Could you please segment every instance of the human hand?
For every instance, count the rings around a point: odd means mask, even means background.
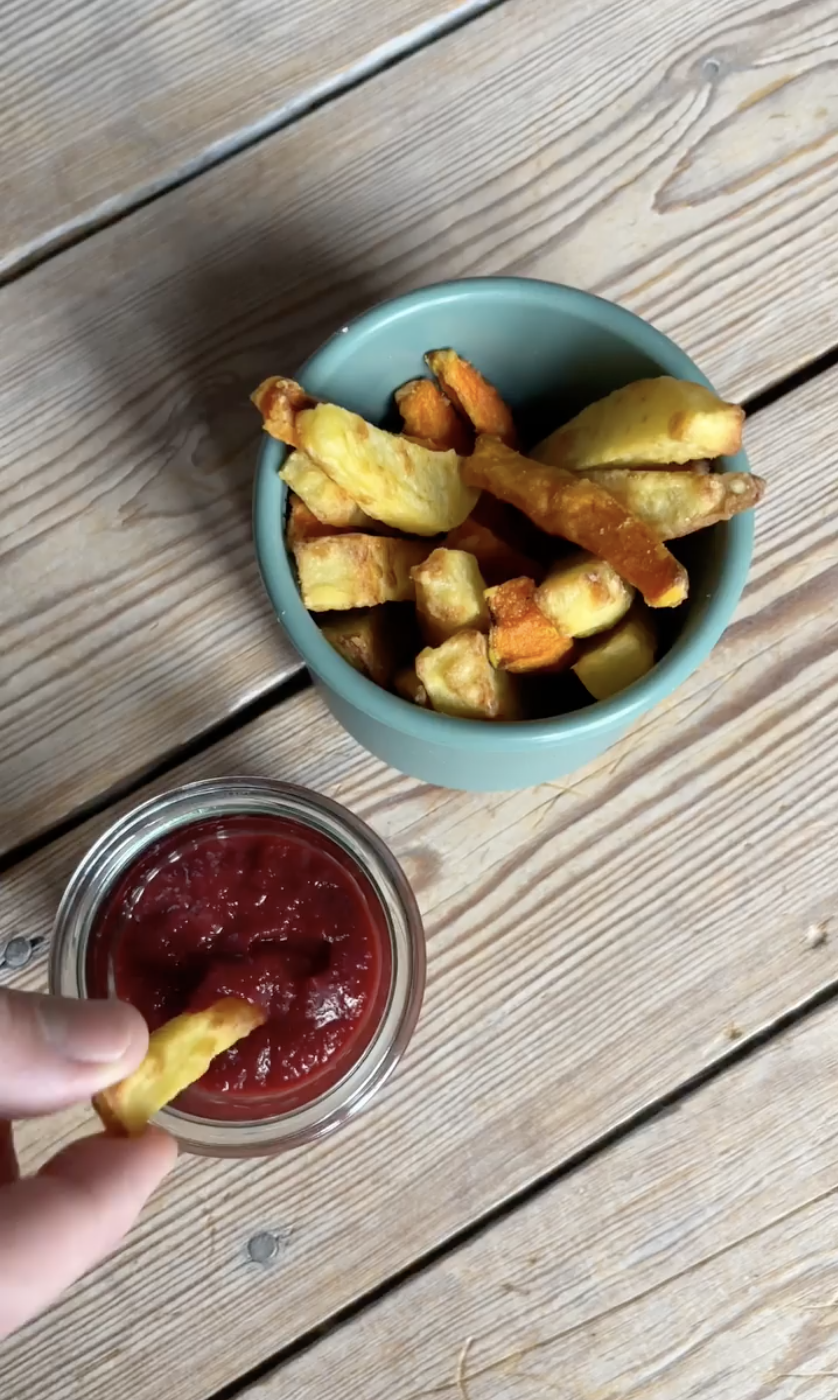
[[[13,1144],[11,1120],[52,1112],[84,1100],[133,1071],[145,1054],[149,1035],[141,1015],[131,1007],[115,1001],[79,1001],[0,990],[0,1340],[49,1305],[71,1282],[112,1251],[133,1223],[146,1200],[172,1166],[178,1152],[173,1138],[154,1128],[135,1139],[109,1138],[99,1134],[73,1143],[44,1165],[34,1177],[20,1179]]]

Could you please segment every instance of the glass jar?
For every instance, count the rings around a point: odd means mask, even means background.
[[[117,883],[150,846],[181,828],[203,821],[245,816],[281,818],[338,847],[377,902],[389,943],[389,984],[377,1024],[359,1055],[336,1082],[309,1102],[269,1117],[214,1118],[168,1106],[153,1120],[172,1134],[186,1151],[207,1155],[239,1157],[266,1155],[319,1138],[339,1127],[366,1104],[394,1070],[415,1028],[424,989],[425,949],[423,929],[415,898],[397,861],[376,835],[344,807],[312,791],[270,780],[233,777],[194,782],[150,800],[122,817],[96,842],[73,874],[58,909],[50,953],[49,980],[53,994],[83,998],[90,995],[90,943],[100,914]]]

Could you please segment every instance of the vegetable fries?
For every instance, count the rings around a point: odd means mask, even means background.
[[[702,473],[685,471],[612,469],[587,470],[584,477],[600,486],[654,531],[663,540],[672,540],[717,523],[731,519],[735,514],[754,507],[762,498],[765,483],[759,477],[744,473]]]
[[[511,411],[493,386],[487,382],[474,366],[451,349],[429,351],[424,358],[450,401],[469,421],[476,433],[494,436],[511,447],[517,447],[517,435]]]
[[[305,453],[298,449],[291,452],[280,472],[281,477],[321,523],[331,526],[360,530],[377,529],[376,522]]]
[[[581,471],[606,465],[641,466],[648,463],[687,463],[693,460],[735,454],[741,446],[744,411],[738,406],[726,403],[702,385],[663,376],[629,384],[583,410],[577,417],[550,435],[531,454],[541,462]]]
[[[634,596],[634,589],[626,583],[609,563],[587,552],[579,552],[555,566],[534,596],[538,607],[557,629],[572,638],[584,638],[614,626],[628,610]]]
[[[459,455],[452,450],[440,452],[372,426],[356,414],[330,403],[297,409],[304,392],[292,381],[274,380],[269,391],[261,386],[254,401],[265,416],[264,400],[268,400],[268,415],[264,417],[265,429],[303,452],[368,515],[406,533],[430,536],[447,531],[462,523],[472,510],[479,493],[464,482]]]
[[[594,700],[605,700],[649,672],[660,647],[654,609],[679,607],[689,593],[686,569],[664,543],[730,519],[761,501],[765,484],[756,476],[715,470],[715,458],[739,450],[744,413],[703,386],[664,377],[630,384],[585,409],[524,456],[516,450],[518,433],[509,407],[476,367],[452,349],[428,351],[425,359],[433,377],[412,380],[394,392],[404,431],[390,434],[337,405],[314,402],[292,379],[266,379],[253,395],[267,432],[293,448],[280,473],[290,488],[286,540],[295,560],[303,602],[320,615],[322,634],[352,667],[410,703],[464,719],[503,720],[549,715],[557,705],[578,703],[568,681],[540,679],[571,668]]]
[[[303,542],[297,545],[294,552],[303,600],[307,608],[314,612],[351,609],[412,600],[416,594],[410,571],[423,560],[428,552],[427,546],[415,541],[357,534],[344,534]]]
[[[151,1034],[145,1058],[131,1075],[94,1097],[93,1104],[108,1131],[131,1136],[141,1133],[153,1116],[205,1073],[214,1058],[248,1035],[268,1018],[263,1008],[237,998],[225,998],[203,1011],[179,1015]]]
[[[422,635],[430,645],[437,646],[459,631],[470,629],[487,632],[489,627],[489,614],[484,594],[486,586],[475,557],[464,551],[438,548],[412,570],[416,596],[416,610]]]
[[[639,605],[635,607],[613,630],[592,639],[585,645],[572,670],[595,700],[605,700],[618,693],[647,673],[654,665],[657,643],[652,617]]]
[[[562,537],[607,560],[627,582],[637,587],[651,607],[677,607],[687,596],[687,572],[649,527],[635,517],[601,487],[577,475],[527,459],[495,439],[479,437],[473,455],[464,461],[464,477],[471,485],[485,489],[523,511],[536,525],[548,534]]]
[[[512,720],[520,717],[518,698],[511,678],[504,672],[495,668],[489,658],[487,638],[476,630],[460,631],[438,647],[424,649],[416,659],[416,674],[427,695],[430,706],[436,711],[457,717],[484,720]]]
[[[558,630],[536,604],[536,585],[530,578],[519,578],[487,590],[486,597],[492,619],[489,637],[489,656],[493,666],[514,673],[563,669],[569,666],[575,650],[572,638]]]
[[[442,451],[453,450],[464,456],[472,450],[473,435],[437,384],[428,379],[418,379],[409,382],[396,391],[395,400],[403,421],[403,433],[432,450]]]

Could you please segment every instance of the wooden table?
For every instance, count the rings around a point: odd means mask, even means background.
[[[241,1164],[185,1158],[118,1255],[0,1350],[2,1400],[547,1400],[834,1400],[838,1392],[838,855],[838,679],[836,401],[838,382],[838,17],[833,0],[687,0],[659,7],[636,0],[253,0],[248,4],[47,0],[38,10],[9,3],[0,18],[0,97],[4,108],[0,370],[2,655],[0,981],[39,988],[58,894],[82,850],[128,804],[189,777],[244,771],[306,783],[345,802],[385,837],[410,875],[427,924],[430,977],[421,1026],[399,1075],[367,1113],[332,1140],[277,1160]],[[678,340],[727,395],[747,402],[751,461],[770,481],[750,584],[727,635],[697,675],[613,751],[566,782],[489,800],[426,788],[364,754],[328,716],[271,616],[256,579],[247,520],[257,427],[246,393],[265,373],[292,368],[333,327],[374,299],[439,278],[501,271],[566,281],[622,301]],[[81,1110],[21,1130],[22,1156],[32,1166],[93,1121]]]

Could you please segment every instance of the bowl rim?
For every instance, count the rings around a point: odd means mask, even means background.
[[[386,727],[453,749],[494,750],[500,742],[507,752],[523,751],[623,727],[679,686],[703,661],[723,633],[741,596],[750,568],[754,535],[753,511],[740,514],[727,523],[718,583],[690,637],[680,637],[648,674],[616,696],[571,713],[545,719],[487,723],[483,721],[457,718],[426,710],[387,691],[359,673],[333,649],[302,602],[284,541],[284,523],[287,488],[278,475],[288,448],[265,433],[258,456],[253,499],[253,533],[258,564],[265,590],[283,628],[316,678],[348,704]],[[661,331],[624,307],[590,293],[558,283],[518,277],[479,277],[432,284],[380,302],[335,331],[296,373],[303,384],[310,373],[326,377],[356,339],[373,334],[430,301],[450,304],[465,301],[478,292],[516,303],[550,298],[558,310],[598,324],[627,340],[661,367],[661,373],[714,387],[686,353]],[[742,451],[723,460],[725,471],[750,471],[746,454]]]

